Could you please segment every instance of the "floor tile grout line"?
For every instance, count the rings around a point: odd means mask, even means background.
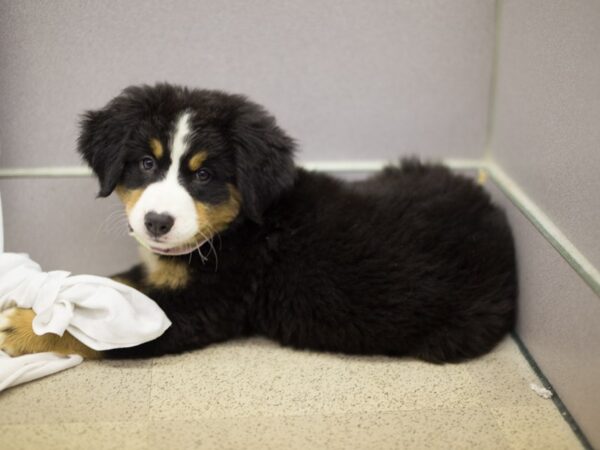
[[[552,400],[555,406],[563,419],[565,420],[579,440],[585,450],[594,450],[589,441],[566,406],[562,401],[560,397],[531,354],[524,343],[516,332],[512,330],[511,335],[522,355],[528,363],[544,387],[548,389],[553,393]]]
[[[450,406],[448,407],[432,407],[408,409],[372,409],[356,411],[337,412],[316,410],[315,412],[297,413],[298,412],[290,413],[270,413],[264,414],[258,413],[252,414],[226,415],[204,416],[194,416],[190,419],[172,419],[161,417],[149,419],[149,421],[170,421],[175,422],[179,421],[216,420],[245,419],[257,419],[288,418],[300,418],[317,416],[330,418],[337,417],[361,414],[365,415],[384,414],[396,414],[400,413],[413,414],[424,411],[448,412],[463,411],[473,411],[490,413],[490,406],[472,406],[466,407]],[[130,421],[129,423],[146,422],[144,421]],[[494,417],[494,424],[496,422]]]
[[[152,404],[154,384],[154,370],[156,359],[157,358],[152,358],[150,365],[150,381],[148,399],[148,412],[146,420],[147,420],[149,424],[153,419],[153,413]]]

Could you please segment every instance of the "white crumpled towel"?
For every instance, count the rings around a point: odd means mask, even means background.
[[[69,272],[62,271],[42,272],[40,267],[25,254],[3,253],[3,240],[1,209],[0,202],[0,311],[11,307],[32,308],[36,314],[33,323],[33,331],[37,334],[53,333],[62,336],[66,330],[91,349],[100,350],[135,346],[155,339],[164,333],[171,323],[155,302],[137,290],[108,278],[88,275],[70,276]],[[39,353],[14,357],[0,351],[0,391],[4,389],[72,367],[82,362],[80,355],[63,356],[53,353]]]

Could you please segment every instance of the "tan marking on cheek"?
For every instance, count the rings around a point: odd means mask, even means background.
[[[159,260],[158,256],[145,247],[139,246],[138,251],[142,264],[145,268],[146,274],[153,272],[158,269],[158,264]]]
[[[202,151],[195,154],[189,159],[188,163],[188,167],[190,171],[194,172],[198,170],[202,165],[206,159],[208,155],[207,151]]]
[[[184,263],[180,261],[169,259],[165,259],[161,258],[146,248],[139,247],[140,256],[145,269],[146,275],[144,281],[153,287],[175,289],[183,287],[188,283],[189,277],[188,266]]]
[[[142,189],[135,189],[131,190],[119,185],[115,190],[118,196],[122,202],[125,206],[126,212],[129,213],[141,196],[144,190]]]
[[[176,260],[157,258],[150,264],[146,264],[147,275],[146,278],[146,282],[153,287],[158,288],[177,289],[185,287],[188,283],[190,277],[188,267],[184,262]]]
[[[150,146],[153,154],[157,160],[159,160],[163,157],[164,153],[164,150],[162,144],[159,139],[153,138],[150,141]]]
[[[227,185],[230,195],[229,199],[217,205],[210,205],[200,202],[195,202],[196,210],[198,218],[198,228],[201,232],[198,236],[202,238],[209,237],[225,229],[238,216],[241,206],[241,196],[238,190],[232,184]],[[201,233],[205,234],[203,237]]]
[[[33,353],[46,352],[54,352],[66,355],[76,353],[88,359],[97,359],[102,357],[101,353],[86,346],[72,336],[69,332],[65,332],[62,337],[51,333],[40,335],[35,334],[32,328],[32,322],[35,316],[35,312],[30,309],[15,308],[9,312],[9,325],[3,333],[4,337],[2,344],[2,349],[14,356]]]

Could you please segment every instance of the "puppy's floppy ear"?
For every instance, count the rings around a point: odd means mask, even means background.
[[[233,129],[233,141],[235,149],[237,187],[242,197],[242,207],[247,217],[259,224],[262,220],[262,214],[285,190],[293,185],[296,173],[293,158],[295,143],[283,130],[278,127],[274,118],[258,105],[246,101],[234,122]]]
[[[123,124],[113,116],[110,105],[106,108],[96,111],[89,111],[83,114],[80,124],[81,131],[77,143],[78,151],[97,176],[100,184],[99,197],[106,197],[112,193],[124,169],[125,159],[124,143],[127,137]]]

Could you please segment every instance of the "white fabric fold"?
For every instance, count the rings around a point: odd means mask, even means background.
[[[53,333],[61,336],[67,331],[87,346],[97,351],[134,346],[156,339],[172,324],[155,302],[137,290],[108,278],[89,275],[70,276],[70,272],[60,271],[43,272],[40,267],[25,254],[9,253],[0,253],[0,311],[11,307],[32,308],[36,314],[33,323],[33,331],[38,335]],[[0,355],[0,390],[80,364],[81,358],[76,355],[66,357],[51,353],[41,353],[10,358],[5,353]]]
[[[0,352],[0,391],[10,387],[40,378],[75,366],[79,364],[84,360],[80,355],[72,355],[62,356],[55,353],[45,352],[26,355],[15,357],[11,357],[4,352]]]

